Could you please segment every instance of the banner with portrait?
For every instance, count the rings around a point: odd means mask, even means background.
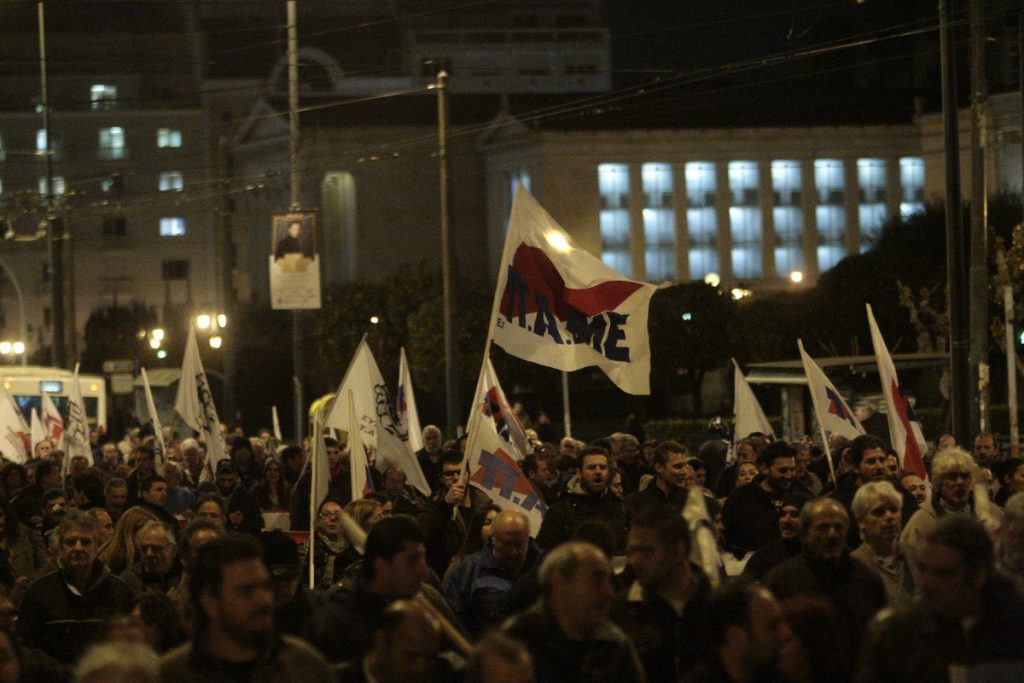
[[[270,284],[272,308],[276,310],[317,309],[321,306],[319,257],[316,240],[316,212],[309,211],[277,213],[273,215],[271,241],[272,249],[269,258]]]

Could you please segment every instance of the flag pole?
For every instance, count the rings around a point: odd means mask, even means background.
[[[564,370],[561,371],[562,391],[563,415],[564,428],[565,436],[571,437],[571,421],[570,404],[569,381],[568,372]]]
[[[310,501],[308,549],[307,557],[308,567],[308,578],[310,591],[315,589],[315,545],[317,513],[316,509],[318,505],[317,494],[319,482],[319,469],[317,465],[323,429],[321,424],[322,416],[322,406],[318,406],[313,419],[314,432],[311,436],[311,451],[309,464],[311,469]]]
[[[815,410],[815,418],[818,423],[819,429],[829,468],[831,480],[836,484],[838,483],[833,460],[825,430],[823,425],[817,414],[817,410]],[[802,343],[802,339],[798,339],[798,346],[802,360],[805,353]],[[812,403],[815,401],[814,396],[812,391]],[[805,376],[807,371],[805,366]],[[810,390],[810,383],[808,387]]]

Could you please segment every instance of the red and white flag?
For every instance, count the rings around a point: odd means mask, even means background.
[[[31,447],[28,451],[34,454],[35,445],[48,438],[43,427],[42,421],[40,420],[38,412],[34,407],[31,411],[30,428],[31,439],[30,441]]]
[[[733,358],[734,372],[734,434],[736,441],[756,432],[774,436],[771,425],[762,408],[736,361]]]
[[[926,451],[926,442],[920,425],[908,400],[901,389],[894,364],[874,317],[871,307],[868,303],[866,308],[875,355],[887,408],[887,418],[890,434],[891,445],[901,459],[902,469],[907,472],[916,474],[923,479],[927,476],[922,456]]]
[[[407,437],[407,441],[411,450],[415,453],[423,448],[422,434],[410,372],[404,347],[400,348],[400,361],[399,376],[396,397],[396,409],[400,434],[404,433]]]
[[[577,245],[519,183],[514,199],[492,308],[491,339],[507,352],[522,359],[561,370],[570,371],[593,366],[599,366],[618,387],[627,393],[645,395],[650,393],[650,350],[647,325],[650,298],[658,288],[654,285],[628,280]]]
[[[61,443],[61,439],[64,429],[64,422],[62,416],[47,392],[43,392],[41,399],[41,408],[40,417],[44,431],[47,437],[53,439],[55,443]]]
[[[0,383],[0,454],[6,459],[23,465],[28,459],[32,451],[31,437],[29,428],[26,424],[22,413],[15,400],[5,388]]]
[[[484,359],[468,425],[466,455],[468,459],[469,483],[487,494],[495,504],[504,509],[517,509],[530,519],[531,536],[536,536],[547,508],[517,463],[524,458],[524,453],[516,443],[520,438],[514,432],[523,430],[508,404],[489,359]]]

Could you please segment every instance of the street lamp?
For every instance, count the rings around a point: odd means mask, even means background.
[[[15,359],[24,355],[25,351],[25,345],[23,341],[19,340],[13,341],[4,339],[6,340],[0,340],[0,356],[7,358]]]
[[[213,349],[221,349],[224,340],[220,332],[228,325],[228,318],[226,314],[221,312],[203,312],[198,314],[194,318],[194,323],[197,329],[209,335],[209,344]]]

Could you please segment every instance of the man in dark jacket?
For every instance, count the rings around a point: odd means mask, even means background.
[[[726,500],[722,513],[722,519],[728,544],[750,551],[756,551],[778,536],[777,512],[781,507],[786,495],[792,490],[792,479],[794,475],[796,450],[785,441],[777,441],[770,444],[762,451],[759,463],[763,478],[733,491]]]
[[[637,491],[628,498],[632,513],[636,514],[651,505],[668,504],[676,508],[677,513],[681,511],[686,501],[688,491],[684,486],[687,471],[688,451],[686,447],[674,441],[665,441],[655,448],[652,458],[652,462],[655,474],[652,482],[644,489]]]
[[[131,605],[131,592],[123,581],[111,575],[104,565],[96,559],[99,548],[100,530],[95,518],[86,512],[76,510],[67,512],[55,532],[59,547],[58,569],[36,580],[29,588],[21,604],[17,629],[25,645],[42,650],[59,661],[72,664],[99,634],[100,627],[108,617],[128,612]]]
[[[537,543],[543,550],[548,550],[570,539],[575,531],[583,522],[593,520],[601,521],[611,529],[614,535],[616,550],[624,549],[627,525],[627,515],[624,503],[608,492],[609,477],[607,451],[599,447],[583,448],[580,454],[577,474],[567,485],[565,493],[548,509],[537,537]]]
[[[884,585],[878,575],[851,558],[844,542],[849,522],[845,509],[841,504],[831,498],[820,498],[805,505],[801,513],[801,528],[802,554],[780,564],[765,577],[765,585],[781,600],[803,595],[822,598],[833,606],[838,627],[843,636],[842,642],[850,647],[847,652],[836,653],[853,662],[863,640],[868,623],[887,603]]]
[[[217,464],[216,479],[217,488],[224,497],[227,517],[227,529],[248,534],[258,537],[264,526],[264,521],[259,504],[254,495],[244,488],[239,479],[233,463],[230,459],[223,459]]]
[[[803,492],[791,492],[784,500],[778,515],[779,537],[775,539],[754,553],[745,564],[742,575],[758,581],[775,567],[785,561],[800,554],[802,547],[800,536],[800,513],[804,505],[811,501],[811,496]]]
[[[987,674],[977,672],[977,680],[1018,680],[1024,668],[1024,600],[1008,580],[995,573],[993,544],[983,524],[965,515],[946,515],[926,535],[918,560],[920,573],[917,602],[884,613],[873,623],[862,654],[858,681],[869,683],[889,681],[943,682],[949,680],[950,665],[1000,667]]]
[[[710,584],[705,574],[689,562],[691,541],[687,523],[672,505],[652,505],[646,507],[634,518],[629,532],[628,549],[629,565],[636,579],[623,595],[618,596],[612,606],[611,619],[626,633],[638,650],[648,681],[678,681],[705,653],[709,646],[706,615]]]

